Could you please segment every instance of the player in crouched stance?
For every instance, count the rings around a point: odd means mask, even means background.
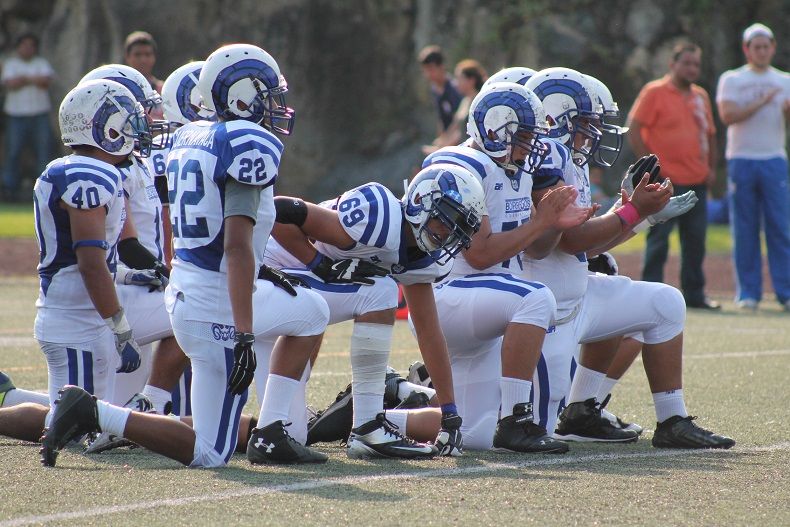
[[[170,189],[175,255],[166,301],[177,340],[192,362],[193,427],[167,417],[134,412],[96,400],[78,387],[65,388],[45,438],[45,451],[53,464],[56,451],[79,434],[100,430],[115,434],[190,466],[223,466],[235,450],[240,416],[256,366],[255,340],[281,334],[274,351],[259,421],[249,440],[248,457],[252,463],[282,463],[325,462],[328,457],[294,442],[284,427],[290,401],[307,362],[320,340],[328,318],[326,303],[317,295],[303,288],[293,296],[282,289],[290,287],[277,277],[270,281],[254,281],[275,216],[273,189],[283,145],[271,132],[290,134],[294,112],[284,104],[287,86],[273,57],[253,45],[236,44],[222,47],[209,56],[199,76],[198,87],[205,105],[217,113],[218,123],[200,121],[185,126],[176,131],[167,167]]]
[[[487,212],[468,249],[460,255],[450,275],[435,291],[441,326],[446,335],[459,411],[465,420],[461,430],[467,448],[525,452],[563,453],[568,450],[567,444],[553,439],[544,428],[534,424],[530,399],[531,383],[546,332],[554,320],[555,302],[551,291],[542,284],[513,276],[521,272],[523,251],[538,257],[546,254],[557,242],[561,231],[584,222],[594,210],[572,206],[577,191],[566,186],[544,197],[533,215],[531,174],[543,161],[548,149],[539,137],[549,130],[542,104],[533,93],[517,83],[502,82],[491,84],[480,92],[472,103],[468,125],[469,140],[461,145],[440,149],[426,159],[423,166],[439,163],[451,163],[464,167],[477,177],[484,189]]]
[[[278,219],[274,237],[280,242],[267,246],[267,258],[309,282],[326,300],[330,308],[330,323],[353,319],[355,323],[351,341],[351,351],[353,416],[347,428],[336,422],[339,411],[325,413],[311,424],[312,439],[307,433],[304,404],[292,410],[291,415],[297,430],[302,429],[308,441],[317,441],[318,428],[337,428],[341,438],[348,438],[347,455],[353,458],[386,457],[408,458],[441,455],[461,455],[462,445],[459,429],[461,422],[454,400],[454,393],[445,340],[438,322],[432,284],[447,275],[457,254],[468,246],[485,212],[483,189],[468,171],[453,165],[437,165],[425,169],[415,176],[401,201],[381,184],[368,183],[347,191],[336,199],[317,205],[286,197],[277,197]],[[415,333],[423,358],[434,373],[434,384],[441,412],[437,409],[434,432],[425,441],[436,440],[433,445],[414,441],[402,433],[407,427],[408,413],[387,411],[384,415],[385,378],[397,303],[396,281],[401,284],[414,319]],[[372,266],[372,261],[393,277],[375,276],[366,280],[356,280],[351,272]],[[356,259],[356,268],[344,267],[335,263]]]

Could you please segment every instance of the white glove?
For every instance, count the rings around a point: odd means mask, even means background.
[[[635,226],[632,230],[635,234],[646,230],[650,227],[686,213],[697,204],[698,198],[693,190],[678,196],[673,196],[662,210],[655,214],[650,216]]]
[[[150,291],[158,290],[162,292],[167,285],[167,278],[162,275],[154,269],[147,269],[141,270],[128,268],[119,264],[116,271],[115,280],[116,284],[125,285],[148,286]]]
[[[662,210],[652,215],[647,217],[647,221],[652,225],[665,222],[668,220],[686,213],[693,208],[698,201],[698,198],[695,192],[691,190],[679,196],[673,196]]]

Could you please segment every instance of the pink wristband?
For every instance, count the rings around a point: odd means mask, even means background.
[[[630,201],[623,206],[619,208],[614,211],[615,213],[620,219],[624,224],[625,227],[630,227],[636,224],[640,221],[640,216],[637,210],[634,205]]]

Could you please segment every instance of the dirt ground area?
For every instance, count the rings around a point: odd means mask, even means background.
[[[38,250],[35,240],[25,239],[0,239],[0,276],[34,276],[38,258]],[[704,267],[707,281],[707,292],[712,296],[721,298],[731,297],[735,289],[732,262],[730,254],[709,254],[706,258]],[[642,253],[631,253],[616,256],[621,274],[637,279],[641,273]],[[671,255],[665,271],[665,281],[674,286],[679,286],[679,257]],[[770,300],[773,292],[766,262],[764,261],[764,291],[766,300]]]

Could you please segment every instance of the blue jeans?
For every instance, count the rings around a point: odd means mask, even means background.
[[[790,181],[788,177],[788,163],[786,159],[779,157],[765,160],[734,159],[728,160],[728,174],[730,189],[730,222],[734,244],[733,253],[737,283],[736,300],[762,300],[762,258],[760,240],[761,222],[764,227],[771,278],[776,295],[781,304],[790,300]]]
[[[663,272],[669,249],[669,237],[676,224],[678,225],[681,250],[681,264],[680,277],[681,289],[687,304],[700,306],[705,300],[705,278],[703,268],[705,250],[707,223],[707,189],[704,184],[690,186],[674,185],[674,196],[681,195],[691,190],[695,192],[699,200],[693,208],[682,215],[651,227],[647,235],[642,280],[653,282],[664,282]]]
[[[33,145],[36,155],[36,172],[32,175],[31,180],[35,180],[43,171],[46,165],[51,159],[51,133],[49,117],[48,113],[31,116],[12,116],[6,115],[5,148],[5,159],[3,177],[3,186],[7,191],[14,192],[18,190],[20,182],[19,171],[19,157],[26,145]]]

